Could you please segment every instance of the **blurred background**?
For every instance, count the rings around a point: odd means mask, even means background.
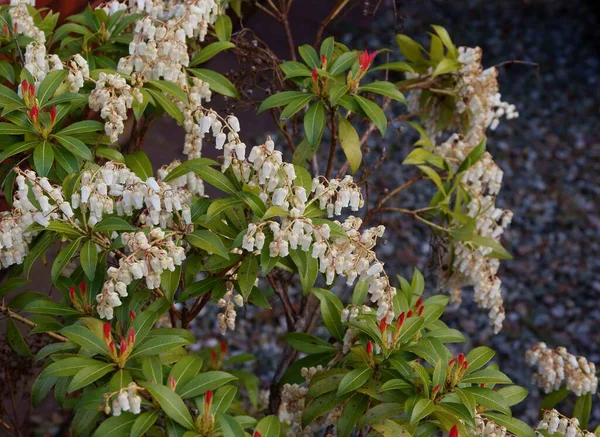
[[[485,67],[502,63],[499,79],[503,99],[516,105],[521,117],[501,124],[495,132],[489,132],[488,149],[506,174],[498,205],[514,211],[514,221],[502,240],[515,258],[502,264],[499,275],[503,282],[507,318],[502,332],[496,335],[491,332],[486,313],[479,310],[465,291],[462,307],[448,311],[443,320],[464,332],[469,341],[467,348],[486,344],[498,351],[495,361],[514,381],[530,389],[532,396],[516,409],[516,415],[534,425],[540,401],[538,389],[531,385],[531,370],[524,366],[524,350],[541,340],[553,347],[562,345],[600,365],[600,51],[599,1],[571,0],[422,0],[418,1],[352,0],[351,10],[331,23],[326,34],[356,49],[392,48],[396,54],[395,33],[405,33],[422,43],[427,43],[431,23],[445,26],[457,45],[481,46]],[[379,220],[388,227],[383,245],[377,250],[388,271],[410,277],[415,266],[424,271],[428,294],[437,292],[428,230],[406,216],[387,215]],[[276,310],[267,313],[250,309],[238,319],[238,332],[228,337],[232,350],[245,350],[249,344],[257,347],[261,371],[268,382],[282,348],[278,339],[285,330],[285,323]],[[384,137],[372,136],[367,162],[376,162],[385,147],[387,160],[372,177],[371,191],[382,193],[410,178],[412,170],[401,165],[416,138],[409,125],[399,124]],[[29,423],[28,435],[68,435],[68,417],[59,412],[51,399],[34,411],[28,411],[27,387],[33,382],[32,364],[2,349],[0,362],[4,368],[20,369],[21,376],[13,384],[22,384],[24,395],[13,402]],[[331,8],[335,0],[295,0],[289,17],[296,45],[313,42],[320,22]],[[182,156],[183,133],[181,128],[163,119],[153,125],[145,149],[156,168]],[[277,130],[269,113],[256,116],[254,109],[215,96],[212,107],[225,112],[234,110],[240,119],[245,142],[252,146]],[[249,26],[282,60],[290,58],[281,25],[251,6],[236,30]],[[412,208],[426,204],[432,193],[420,186],[401,195],[393,206]],[[211,345],[219,339],[210,308],[198,320],[194,328],[203,333],[204,345]],[[218,56],[208,67],[233,76],[250,66],[238,64],[234,56]],[[49,5],[70,14],[86,2],[55,0]],[[41,279],[27,288],[45,292],[50,286]],[[600,420],[600,409],[592,412],[592,430]],[[504,63],[512,60],[526,61],[537,65]],[[48,269],[40,264],[38,277],[42,278]],[[562,413],[572,413],[568,401]]]

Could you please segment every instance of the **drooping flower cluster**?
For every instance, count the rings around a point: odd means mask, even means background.
[[[329,181],[325,179],[313,178],[312,191],[314,195],[319,201],[320,208],[326,211],[329,218],[330,217],[341,215],[343,208],[349,207],[353,211],[357,211],[363,207],[364,203],[361,190],[354,182],[353,178],[348,175],[341,179],[333,179]]]
[[[161,281],[161,275],[165,270],[174,271],[177,265],[181,265],[185,257],[185,250],[174,240],[172,235],[166,233],[159,228],[153,228],[147,235],[143,232],[121,234],[121,241],[126,245],[126,256],[119,257],[119,267],[109,267],[107,274],[109,278],[105,283],[101,292],[96,296],[98,313],[101,318],[112,320],[114,308],[121,305],[120,297],[127,297],[127,287],[133,280],[145,278],[145,286],[149,289],[159,288]]]
[[[96,82],[96,86],[90,95],[89,100],[89,104],[90,108],[96,111],[100,111],[101,117],[106,120],[105,127],[105,131],[112,142],[116,142],[120,134],[124,133],[124,122],[127,118],[127,110],[131,108],[135,98],[141,102],[144,96],[136,89],[127,84],[126,80],[118,74],[108,74],[101,72]]]
[[[214,23],[219,13],[219,6],[215,0],[196,0],[185,2],[178,2],[148,1],[140,0],[132,2],[132,12],[144,12],[148,14],[143,20],[137,22],[134,32],[134,38],[129,47],[130,56],[120,59],[118,67],[119,71],[129,75],[132,71],[140,72],[149,79],[164,79],[185,86],[187,82],[186,74],[184,70],[189,64],[188,46],[186,40],[191,37],[203,42],[208,30],[208,25]],[[112,10],[118,8],[111,5]]]
[[[566,348],[562,347],[555,349],[548,348],[545,343],[539,343],[526,351],[526,361],[531,366],[537,366],[537,372],[533,374],[533,381],[547,393],[559,389],[564,382],[567,389],[573,392],[578,396],[596,392],[598,388],[598,380],[594,363],[590,362],[584,357],[578,357],[568,352]]]
[[[192,85],[188,87],[187,93],[189,104],[185,106],[183,102],[177,102],[184,116],[184,122],[183,126],[186,133],[183,152],[191,159],[197,158],[201,158],[202,147],[204,135],[212,128],[213,134],[216,138],[220,135],[225,139],[225,135],[222,131],[222,124],[215,115],[205,114],[202,105],[203,102],[210,102],[212,94],[207,83],[197,78],[192,78]]]
[[[244,303],[243,296],[234,292],[234,284],[230,281],[226,281],[226,292],[222,298],[217,301],[217,306],[224,309],[223,312],[218,314],[218,324],[222,334],[224,335],[227,329],[234,330],[237,316],[237,312],[235,310],[235,306],[242,307]]]
[[[51,220],[60,219],[70,219],[74,215],[70,204],[64,199],[61,186],[52,185],[46,177],[40,177],[31,170],[25,170],[15,169],[17,175],[15,179],[17,190],[14,196],[13,209],[9,212],[2,212],[0,216],[0,261],[3,267],[22,263],[29,250],[28,246],[32,239],[37,235],[37,231],[29,229],[30,225],[36,223],[44,227],[48,226]],[[29,192],[34,196],[36,206],[29,199]]]
[[[297,384],[286,384],[282,387],[281,394],[281,403],[278,416],[281,421],[290,425],[290,428],[285,437],[312,437],[314,434],[310,427],[302,427],[302,415],[305,409],[305,399],[308,389]]]
[[[78,92],[84,85],[84,81],[89,78],[90,72],[88,62],[79,54],[75,54],[67,64],[69,71],[66,80],[68,84],[69,82],[71,92]]]
[[[482,416],[477,412],[474,417],[476,428],[476,434],[472,434],[481,437],[515,437],[514,434],[507,432],[506,427],[497,424],[491,420]]]
[[[94,173],[87,170],[82,173],[80,189],[72,195],[71,201],[74,209],[80,208],[89,213],[88,224],[92,226],[102,219],[104,215],[115,213],[120,216],[132,216],[134,211],[143,210],[139,217],[140,222],[149,226],[169,227],[174,223],[174,215],[180,213],[182,221],[187,224],[191,223],[190,203],[192,194],[203,194],[203,184],[193,173],[182,176],[166,183],[151,177],[144,181],[122,163],[108,162]],[[177,166],[178,161],[162,169],[158,173],[165,176],[173,168]]]
[[[421,90],[410,91],[409,100],[409,112],[426,110],[428,115],[425,119],[424,127],[430,139],[437,143],[435,153],[444,158],[455,171],[472,150],[486,139],[486,130],[496,128],[502,116],[511,119],[518,116],[515,106],[501,101],[497,78],[498,73],[495,67],[484,69],[482,65],[482,49],[478,48],[460,47],[458,59],[460,69],[447,75],[451,80],[451,92],[457,96],[454,100],[457,115],[449,127],[458,131],[444,141],[436,141],[443,133],[438,123],[441,112],[441,101],[426,98],[425,108],[421,107]],[[505,316],[501,291],[501,281],[496,275],[499,265],[497,260],[489,258],[491,248],[457,241],[452,252],[448,250],[445,262],[452,263],[452,267],[441,274],[455,301],[459,302],[462,287],[473,286],[475,290],[475,300],[481,308],[488,309],[495,333],[501,329]],[[490,153],[484,152],[480,159],[461,176],[462,185],[470,199],[462,211],[475,220],[477,235],[498,240],[512,219],[512,212],[496,208],[495,201],[501,187],[503,172],[494,162]],[[454,220],[449,225],[456,228],[462,224]],[[419,75],[408,75],[415,78]]]
[[[36,89],[45,78],[50,71],[61,70],[63,69],[63,65],[59,57],[55,54],[47,55],[45,45],[35,42],[34,42],[27,45],[25,53],[25,61],[24,68],[28,70],[34,78]]]
[[[596,437],[596,434],[583,430],[579,429],[579,420],[576,418],[567,418],[554,409],[543,412],[544,414],[537,427],[537,430],[543,430],[550,435],[559,434],[563,435],[565,437]],[[541,436],[542,434],[538,432],[537,435]]]
[[[26,5],[35,6],[35,0],[11,0],[9,5],[14,6],[9,9],[9,15],[10,15],[14,30],[17,35],[23,35],[31,38],[38,43],[42,45],[45,43],[46,39],[44,32],[35,26],[33,18],[29,13]]]
[[[112,409],[107,406],[105,409],[106,414],[110,413],[111,410],[113,416],[120,416],[122,412],[129,412],[133,414],[140,414],[141,410],[141,398],[138,394],[138,388],[135,382],[131,382],[128,387],[120,390],[116,397],[112,402]]]

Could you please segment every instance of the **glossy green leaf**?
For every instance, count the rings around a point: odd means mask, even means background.
[[[304,117],[304,127],[306,136],[310,145],[315,145],[319,143],[324,131],[325,123],[325,109],[321,100],[311,103]]]
[[[198,78],[208,83],[211,90],[215,92],[226,96],[235,98],[239,98],[239,95],[234,85],[224,76],[218,73],[211,70],[205,69],[188,69],[192,74]]]
[[[350,165],[352,172],[356,173],[360,167],[362,160],[362,154],[360,140],[358,134],[352,124],[341,115],[338,119],[338,132],[341,146]]]
[[[379,130],[382,136],[385,134],[387,126],[387,119],[384,112],[382,108],[372,101],[357,95],[353,97],[360,107]]]
[[[205,230],[199,230],[191,233],[186,236],[186,240],[193,246],[218,255],[226,259],[229,259],[229,254],[221,239],[211,231]]]
[[[340,382],[337,393],[338,396],[354,391],[363,386],[370,378],[372,374],[372,369],[369,367],[352,370],[344,376]]]
[[[47,176],[51,168],[54,161],[54,152],[51,144],[46,141],[38,143],[34,150],[33,157],[34,165],[35,169],[39,176],[43,177]]]
[[[167,416],[187,429],[195,429],[194,422],[191,415],[181,397],[169,388],[159,384],[148,382],[140,382],[140,385],[147,389],[151,396],[157,401],[161,408]]]

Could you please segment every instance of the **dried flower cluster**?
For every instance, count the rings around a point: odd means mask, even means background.
[[[308,389],[297,384],[286,384],[282,387],[281,394],[281,406],[278,414],[281,421],[290,424],[290,428],[286,434],[286,437],[311,437],[314,435],[313,430],[309,427],[302,427],[302,414],[305,408],[305,399]]]
[[[566,348],[562,347],[555,349],[548,348],[545,343],[538,343],[526,352],[526,361],[531,366],[537,366],[537,372],[533,374],[533,381],[547,393],[558,390],[564,382],[567,388],[578,396],[596,392],[598,388],[598,380],[594,363],[590,362],[584,357],[578,357],[568,352]]]
[[[583,431],[579,429],[579,422],[577,418],[567,418],[554,409],[545,412],[537,427],[538,430],[543,430],[551,435],[556,434],[560,434],[566,437],[596,437],[596,434],[583,430]],[[541,436],[541,433],[536,433]]]

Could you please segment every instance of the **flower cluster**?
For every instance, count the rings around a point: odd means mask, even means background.
[[[84,85],[84,80],[89,78],[90,73],[89,68],[88,62],[79,54],[75,54],[67,64],[69,71],[66,80],[70,87],[70,92],[78,92]]]
[[[558,390],[565,381],[567,389],[573,392],[578,396],[596,392],[598,387],[598,380],[594,363],[590,362],[584,357],[578,357],[568,352],[566,348],[562,347],[555,349],[548,348],[545,343],[539,343],[526,351],[526,361],[531,366],[537,366],[537,371],[533,376],[533,381],[547,393]]]
[[[482,417],[479,413],[475,413],[474,417],[476,428],[477,436],[484,437],[515,437],[514,434],[508,433],[506,427],[497,424],[491,420],[487,418]]]
[[[111,16],[116,13],[122,10],[127,12],[127,5],[124,3],[122,3],[118,0],[111,0],[109,1],[104,3],[101,7],[107,14],[107,15]]]
[[[511,120],[519,115],[514,106],[501,101],[498,91],[497,70],[493,67],[485,70],[482,65],[482,50],[478,48],[460,47],[458,59],[460,70],[449,74],[452,91],[456,96],[455,109],[459,115],[450,127],[459,131],[437,145],[435,150],[455,171],[471,151],[486,139],[486,130],[496,128],[502,115]],[[475,299],[480,307],[487,309],[495,332],[501,329],[505,317],[501,288],[501,281],[497,276],[499,261],[489,258],[491,248],[462,242],[455,242],[453,251],[448,251],[445,261],[452,264],[452,268],[441,274],[455,301],[460,301],[461,289],[466,286],[473,286],[475,290]],[[469,194],[469,201],[462,212],[475,219],[477,235],[498,240],[512,219],[512,213],[495,207],[495,199],[501,188],[503,172],[495,163],[489,153],[485,152],[478,161],[461,175],[462,188]],[[434,99],[427,99],[428,116],[425,125],[426,133],[434,140],[443,134],[439,127],[438,121],[441,111],[441,104]],[[421,111],[420,97],[422,90],[411,91],[409,98],[409,112]],[[461,226],[459,222],[452,220],[450,226]]]
[[[314,195],[319,201],[320,208],[326,211],[329,218],[330,217],[341,215],[343,208],[349,207],[353,211],[357,211],[363,207],[364,203],[361,190],[354,182],[353,178],[348,175],[341,179],[333,179],[329,181],[323,178],[313,178],[312,191]]]
[[[26,5],[35,6],[35,0],[11,0],[10,5],[14,6],[9,11],[14,30],[17,35],[23,35],[31,38],[36,42],[42,45],[45,43],[46,39],[44,32],[35,26],[33,18],[29,13]]]
[[[118,74],[108,74],[101,72],[96,82],[96,86],[90,95],[89,100],[89,104],[90,108],[96,111],[100,111],[101,117],[106,120],[105,127],[105,131],[112,142],[116,142],[120,134],[124,133],[124,122],[127,118],[127,110],[131,108],[135,99],[141,102],[144,96],[136,89],[127,84],[126,80]]]
[[[119,391],[116,397],[112,402],[112,410],[106,403],[105,409],[105,413],[108,414],[112,411],[112,416],[120,416],[122,412],[129,412],[133,414],[140,414],[141,410],[141,398],[138,394],[138,387],[134,382],[130,382],[127,388],[124,388]]]
[[[212,94],[207,83],[197,78],[192,78],[192,85],[188,87],[187,93],[189,104],[185,105],[181,102],[177,102],[184,115],[184,122],[183,126],[186,133],[183,152],[191,159],[201,157],[202,147],[204,135],[212,128],[214,137],[222,136],[224,141],[225,135],[222,131],[222,124],[216,116],[203,113],[202,108],[202,102],[210,102]],[[212,119],[212,123],[207,123]]]
[[[567,418],[554,409],[545,412],[537,427],[538,430],[542,430],[551,435],[558,433],[563,435],[566,437],[596,437],[597,434],[586,431],[579,430],[579,422],[577,418]],[[536,434],[540,435],[542,434],[538,433]]]
[[[147,235],[143,232],[121,234],[121,241],[126,245],[127,254],[119,259],[119,267],[109,267],[107,274],[109,278],[104,284],[102,291],[96,296],[98,313],[101,318],[112,320],[114,308],[121,305],[120,297],[127,297],[127,287],[133,280],[145,278],[145,284],[148,289],[154,289],[160,286],[162,272],[166,270],[174,271],[176,266],[181,265],[185,257],[185,249],[178,245],[171,235],[167,234],[159,228],[153,228]]]
[[[95,225],[106,214],[111,214],[115,213],[120,216],[131,216],[140,209],[144,210],[139,217],[139,221],[149,226],[159,225],[166,228],[173,224],[175,214],[180,213],[182,221],[187,224],[191,223],[191,217],[190,206],[192,193],[203,194],[203,184],[194,174],[182,176],[167,183],[151,177],[144,181],[123,164],[110,161],[93,173],[87,170],[82,173],[80,189],[72,195],[71,203],[75,209],[79,208],[90,213],[88,224]],[[162,168],[159,174],[165,175],[179,163],[175,162],[169,166]]]
[[[224,335],[227,329],[234,330],[237,314],[235,310],[235,306],[242,307],[244,304],[243,296],[239,294],[234,294],[234,287],[232,281],[226,281],[226,292],[222,298],[217,301],[217,306],[224,309],[224,312],[218,314],[218,323],[222,334]]]
[[[278,415],[281,421],[289,424],[290,428],[285,437],[310,437],[314,435],[313,431],[308,427],[302,427],[302,417],[305,407],[305,399],[308,389],[297,384],[286,384],[282,387],[281,394],[281,403]]]
[[[57,55],[47,55],[45,44],[34,42],[27,45],[25,53],[25,61],[24,68],[28,70],[34,78],[36,89],[45,78],[50,71],[59,70],[63,70],[63,64]]]

